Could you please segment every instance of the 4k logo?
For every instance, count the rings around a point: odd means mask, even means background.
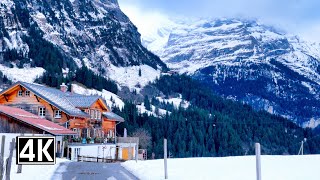
[[[27,165],[25,164],[40,165],[51,165],[55,164],[56,159],[55,146],[55,137],[33,137],[19,136],[21,137],[17,137],[17,149],[16,154],[17,160],[17,164],[22,164]]]

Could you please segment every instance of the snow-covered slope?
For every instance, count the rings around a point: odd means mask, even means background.
[[[86,88],[81,85],[77,84],[73,83],[75,84],[72,84],[72,88],[73,92],[84,95],[97,95],[102,97],[107,102],[108,106],[112,108],[113,107],[117,107],[121,109],[124,107],[124,102],[115,94],[103,89],[104,90],[100,91],[94,89],[90,89]]]
[[[147,65],[136,66],[126,67],[118,67],[111,65],[111,66],[108,70],[109,77],[114,80],[121,86],[126,86],[130,88],[130,90],[135,90],[138,92],[140,91],[142,87],[146,86],[149,82],[153,82],[156,79],[160,77],[161,72],[160,70],[156,70],[151,67]]]
[[[169,115],[172,113],[164,109],[158,108],[153,105],[151,105],[151,109],[149,110],[148,111],[144,105],[144,103],[140,104],[142,105],[136,105],[137,108],[139,113],[142,114],[146,113],[147,114],[150,116],[159,117],[163,117],[167,114]]]
[[[29,67],[22,68],[12,67],[12,68],[4,66],[0,64],[0,71],[9,79],[14,82],[18,81],[22,81],[31,83],[35,81],[34,80],[42,76],[45,71],[43,68],[39,67],[33,67],[35,68]]]
[[[53,44],[55,51],[54,58],[51,53],[41,52],[44,57],[56,59],[62,58],[64,63],[57,62],[59,69],[66,68],[75,69],[74,66],[80,67],[84,64],[96,73],[115,79],[120,85],[132,86],[131,82],[125,81],[118,77],[123,75],[121,68],[126,67],[133,70],[130,72],[138,74],[138,70],[136,67],[141,65],[143,70],[146,70],[145,75],[149,73],[150,77],[145,80],[140,77],[141,85],[145,84],[147,80],[153,80],[158,75],[160,70],[166,69],[166,66],[159,58],[142,46],[140,36],[136,28],[125,14],[121,10],[118,4],[117,0],[71,0],[49,1],[27,0],[5,0],[0,2],[0,63],[9,66],[9,64],[18,64],[21,69],[25,65],[42,67],[43,63],[37,61],[36,64],[32,57],[43,49],[33,49],[37,46],[31,46],[44,40]],[[50,71],[50,67],[47,66],[43,68]],[[113,70],[118,68],[118,72]],[[61,56],[57,52],[61,52]]]
[[[206,158],[169,159],[168,160],[168,178],[173,179],[196,180],[194,179],[209,180],[256,180],[256,162],[254,156],[242,156],[240,157],[228,157]],[[309,180],[319,180],[318,168],[318,164],[320,160],[320,155],[306,155],[302,156],[261,156],[261,178],[265,180],[300,180],[304,179]],[[157,180],[164,179],[164,172],[163,159],[156,160],[138,161],[137,163],[134,161],[128,161],[121,164],[141,180]]]
[[[232,19],[203,19],[189,20],[183,19],[181,20],[172,20],[160,27],[156,34],[142,34],[143,41],[146,47],[161,57],[167,64],[171,68],[176,71],[189,74],[207,83],[218,93],[228,98],[242,101],[249,104],[258,109],[263,109],[275,114],[279,114],[307,126],[313,127],[316,123],[309,123],[310,120],[317,122],[320,120],[320,45],[319,43],[313,43],[305,41],[296,36],[290,35],[256,21],[252,20]]]
[[[183,108],[188,108],[190,106],[190,102],[183,100],[182,95],[180,95],[180,97],[166,99],[161,97],[156,97],[156,99],[163,103],[166,103],[173,104],[173,106],[177,109],[181,106]]]

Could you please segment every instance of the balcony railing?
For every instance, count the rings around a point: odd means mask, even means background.
[[[115,142],[115,138],[101,138],[103,137],[90,138],[86,137],[88,138],[71,138],[73,139],[69,140],[69,143],[76,144],[110,144],[110,143],[114,144]]]

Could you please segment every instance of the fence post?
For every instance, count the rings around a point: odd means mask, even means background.
[[[11,143],[10,144],[10,153],[8,159],[7,157],[6,166],[6,180],[10,180],[10,176],[11,168],[12,161],[13,151],[15,147],[15,138],[13,138]]]
[[[69,150],[70,150],[68,146],[67,148],[67,158],[69,161]],[[71,159],[72,155],[71,157],[70,155],[70,161]]]
[[[3,178],[4,172],[4,167],[3,169],[4,165],[4,155],[5,141],[5,137],[3,134],[1,142],[1,147],[0,162],[0,180],[4,179]]]
[[[22,165],[18,165],[17,169],[17,173],[22,173]],[[24,134],[21,134],[21,136],[24,136]]]
[[[255,147],[256,161],[256,172],[257,180],[261,180],[261,150],[260,143],[255,143]]]
[[[18,165],[17,172],[18,173],[22,173],[22,165]]]
[[[66,141],[62,141],[62,148],[61,157],[59,158],[63,158],[64,156],[64,152],[66,144]]]
[[[168,179],[167,164],[167,139],[164,139],[164,167],[165,175],[165,179]]]
[[[137,164],[138,156],[138,144],[136,144],[135,149],[135,160]]]

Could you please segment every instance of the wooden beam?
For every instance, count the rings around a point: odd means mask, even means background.
[[[8,101],[8,97],[7,96],[9,95],[5,94],[3,95],[6,101],[7,103]]]
[[[54,114],[54,109],[52,105],[50,103],[50,106]]]
[[[22,92],[23,90],[23,89],[21,85],[19,85],[19,86],[21,90]]]
[[[40,102],[38,96],[36,95],[34,95],[36,98],[38,102]]]

